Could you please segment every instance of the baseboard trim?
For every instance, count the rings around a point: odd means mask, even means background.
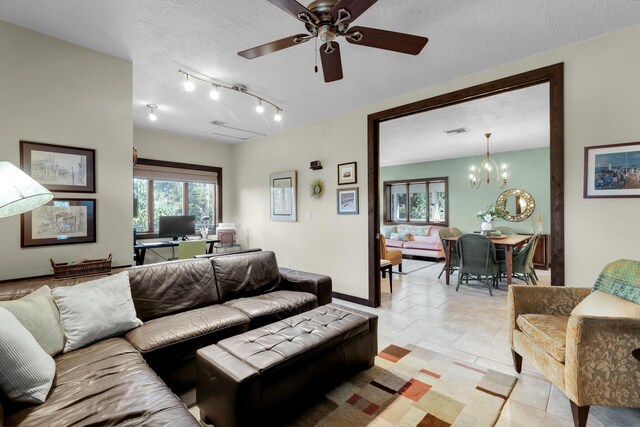
[[[337,292],[332,292],[332,296],[336,298],[362,305],[367,306],[372,306],[369,300],[365,299],[366,298],[357,297]]]

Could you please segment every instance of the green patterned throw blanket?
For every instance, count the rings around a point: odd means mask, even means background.
[[[640,261],[622,259],[611,263],[605,266],[598,278],[593,289],[608,293],[633,302],[640,304]]]

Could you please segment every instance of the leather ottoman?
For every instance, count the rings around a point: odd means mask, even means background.
[[[375,356],[377,352],[377,316],[334,304],[329,304],[289,318],[221,341],[216,344],[197,350],[197,374],[196,397],[202,420],[220,427],[276,424],[282,419],[290,416],[357,371],[373,366]]]

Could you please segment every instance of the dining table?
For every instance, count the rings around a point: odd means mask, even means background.
[[[508,285],[512,284],[513,270],[513,249],[529,241],[533,235],[523,234],[516,235],[487,236],[494,244],[497,248],[503,248],[505,255],[506,276]],[[450,263],[452,248],[460,236],[442,238],[442,240],[445,246],[444,250],[445,256],[446,284],[450,285],[450,275],[451,271],[450,267]]]

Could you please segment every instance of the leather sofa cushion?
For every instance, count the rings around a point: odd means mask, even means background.
[[[557,315],[535,314],[524,314],[518,316],[516,323],[520,330],[534,342],[544,349],[547,353],[560,362],[565,362],[566,335],[567,327],[569,316]]]
[[[344,310],[333,304],[328,304],[317,308],[311,311],[297,315],[219,342],[218,346],[259,371],[262,371],[290,359],[295,355],[313,350],[317,351],[346,341],[369,330],[369,317]]]
[[[131,291],[138,318],[144,321],[220,302],[214,279],[214,271],[210,260],[204,259],[191,259],[179,261],[167,262],[145,266],[133,267],[129,271]]]
[[[304,292],[288,291],[277,291],[248,298],[241,298],[226,302],[225,305],[239,310],[246,314],[251,320],[251,328],[269,324],[279,321],[300,313],[314,309],[318,306],[316,295]]]
[[[219,294],[222,302],[244,297],[249,297],[273,291],[279,287],[280,276],[275,254],[270,251],[259,252],[224,256],[211,258]]]
[[[147,365],[141,355],[131,345],[121,338],[112,338],[95,344],[91,346],[56,357],[57,375],[45,404],[18,408],[14,411],[5,406],[5,425],[35,426],[106,425],[150,425],[195,426],[200,425],[183,404]]]

